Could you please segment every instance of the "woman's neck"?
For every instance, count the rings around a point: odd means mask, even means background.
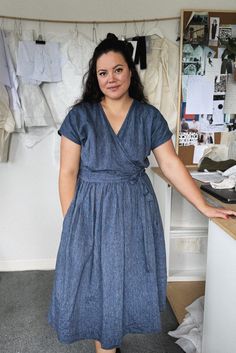
[[[126,110],[131,104],[133,100],[130,96],[125,96],[121,98],[116,100],[115,99],[111,99],[105,96],[101,102],[102,106],[108,110],[113,111],[119,111]]]

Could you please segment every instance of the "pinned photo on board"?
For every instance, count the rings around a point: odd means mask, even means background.
[[[195,119],[188,120],[184,118],[182,118],[181,121],[181,132],[198,132],[199,130],[199,126],[200,128],[199,122],[198,120],[194,118]]]
[[[227,131],[224,119],[224,115],[220,115],[223,109],[223,103],[221,103],[222,105],[222,107],[219,107],[219,111],[215,109],[215,113],[214,111],[213,114],[200,114],[199,117],[199,131],[202,132],[206,133],[209,132],[213,133],[216,132],[222,132]]]
[[[181,113],[180,131],[183,132],[199,132],[199,126],[200,128],[199,121],[199,115],[195,114],[186,114],[186,102],[182,102]]]
[[[235,53],[230,51],[227,49],[225,49],[221,57],[222,58],[221,69],[221,74],[233,74],[234,70],[234,65],[236,57],[236,55]]]
[[[183,68],[182,70],[184,75],[200,75],[203,73],[204,65],[204,52],[203,48],[199,45],[198,44],[195,48],[190,44],[185,44],[183,47],[183,59],[182,57]]]
[[[194,145],[198,144],[198,133],[196,132],[180,132],[179,135],[179,145],[182,146],[187,146]]]
[[[220,26],[219,29],[219,33],[218,35],[219,39],[223,40],[227,40],[227,39],[232,37],[232,27],[230,27]]]
[[[215,76],[215,82],[214,89],[214,93],[220,95],[225,95],[226,91],[227,77],[227,75],[223,74],[224,75]],[[221,99],[222,101],[222,98]]]
[[[206,13],[192,13],[192,14],[188,23],[187,24],[184,35],[184,41],[185,43],[198,44],[207,44],[208,34],[208,14]]]
[[[198,138],[198,143],[201,144],[214,144],[214,133],[210,132],[206,133],[199,133]]]
[[[225,121],[227,128],[227,129],[229,132],[232,131],[236,131],[236,114],[225,114]]]
[[[218,17],[210,17],[210,23],[209,40],[209,45],[212,46],[218,46],[219,29],[220,23],[220,18]]]
[[[194,62],[190,63],[183,63],[183,74],[186,75],[200,75],[201,73],[201,64],[198,62]]]

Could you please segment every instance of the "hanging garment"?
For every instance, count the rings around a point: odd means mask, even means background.
[[[11,86],[10,82],[9,71],[7,63],[7,61],[5,49],[4,40],[3,38],[4,34],[2,30],[0,30],[0,83],[6,86]]]
[[[3,129],[0,128],[0,163],[5,162],[7,162],[9,157],[10,139],[11,134],[7,132]]]
[[[9,107],[9,100],[7,91],[5,87],[0,82],[0,162],[6,162],[8,159],[9,145],[10,139],[10,135],[14,130],[15,126],[15,122]]]
[[[160,332],[160,310],[164,310],[166,298],[166,270],[164,236],[158,205],[152,185],[145,171],[149,164],[148,159],[151,150],[169,140],[172,135],[164,119],[155,107],[134,100],[122,126],[117,135],[113,130],[100,103],[96,104],[83,103],[72,109],[61,126],[59,133],[74,142],[81,145],[81,153],[80,168],[74,197],[64,219],[61,242],[58,254],[52,298],[49,314],[49,322],[56,330],[60,341],[67,343],[82,339],[98,339],[105,350],[121,345],[122,337],[128,333]]]
[[[135,52],[134,63],[137,64],[135,65],[140,64],[140,69],[143,70],[147,68],[146,57],[146,40],[144,36],[138,36],[140,37],[135,37],[134,36],[133,41],[137,41],[137,44]]]
[[[13,114],[15,122],[15,129],[21,129],[22,127],[22,121],[23,121],[21,105],[18,93],[18,78],[17,78],[13,62],[10,51],[6,33],[2,30],[2,35],[6,57],[6,60],[8,68],[9,78],[10,83],[7,87],[6,86],[9,97],[9,102],[10,108]]]
[[[52,115],[46,101],[43,93],[40,87],[36,85],[32,84],[24,84],[19,76],[18,93],[20,98],[21,104],[20,110],[20,115],[23,121],[21,126],[25,126],[29,128],[36,127],[42,127],[49,126],[53,125]],[[7,42],[9,46],[11,55],[15,66],[17,62],[17,50],[19,42],[19,36],[14,32],[8,32],[7,35]],[[34,138],[35,144],[48,134],[47,130],[42,128],[41,132],[41,136],[39,138],[39,130],[36,134],[32,134],[32,139]],[[29,38],[34,34],[22,31],[23,38]],[[15,117],[15,112],[19,111],[16,106],[13,111]]]
[[[32,83],[39,84],[42,82],[58,82],[62,80],[61,73],[60,56],[59,43],[53,42],[47,42],[44,44],[37,44],[33,41],[19,41],[17,60],[17,75],[22,76],[24,83]]]
[[[19,94],[21,99],[22,109],[25,125],[28,127],[34,127],[47,126],[52,125],[52,116],[49,108],[40,87],[34,85],[24,84],[20,82],[19,87]]]
[[[61,53],[63,65],[62,66],[62,82],[54,83],[45,83],[41,86],[50,108],[54,120],[56,124],[61,124],[65,116],[68,112],[69,107],[73,105],[76,100],[82,95],[82,79],[88,68],[88,62],[91,57],[96,46],[96,44],[83,34],[76,32],[72,34],[68,33],[68,34],[61,43]]]
[[[149,42],[148,45],[149,50],[147,53],[147,70],[142,70],[138,69],[141,80],[144,86],[144,92],[150,103],[160,110],[167,121],[170,129],[173,132],[176,128],[178,113],[177,107],[178,105],[178,83],[179,61],[179,47],[167,39],[156,36],[152,36],[150,37],[146,37]]]
[[[49,126],[45,127],[38,127],[28,128],[26,133],[24,137],[24,145],[28,148],[32,148],[39,143],[45,138],[49,135],[56,131],[56,128],[52,126]]]

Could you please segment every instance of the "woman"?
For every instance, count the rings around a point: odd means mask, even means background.
[[[49,321],[56,330],[60,341],[68,343],[83,339],[94,339],[97,353],[114,353],[121,343],[122,337],[127,333],[160,332],[160,311],[164,309],[166,297],[166,276],[164,238],[160,215],[154,191],[145,171],[149,164],[147,157],[152,150],[164,174],[177,189],[206,216],[227,218],[231,214],[236,214],[229,210],[217,209],[207,205],[189,174],[177,156],[171,141],[171,135],[166,122],[158,110],[146,102],[138,75],[131,57],[130,49],[125,42],[112,39],[105,39],[97,47],[91,60],[82,100],[72,108],[59,130],[61,141],[61,159],[59,183],[61,204],[64,217],[62,236],[57,261],[54,287],[49,315]]]

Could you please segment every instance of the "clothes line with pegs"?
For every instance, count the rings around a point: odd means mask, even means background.
[[[179,15],[178,17],[169,17],[155,18],[143,19],[123,20],[93,20],[89,21],[73,20],[59,20],[32,18],[20,17],[8,16],[0,15],[0,19],[25,21],[49,22],[54,23],[66,23],[71,24],[69,23],[86,24],[115,24],[124,23],[124,24],[131,23],[135,23],[133,24],[139,23],[152,22],[161,21],[178,20],[180,19]]]

